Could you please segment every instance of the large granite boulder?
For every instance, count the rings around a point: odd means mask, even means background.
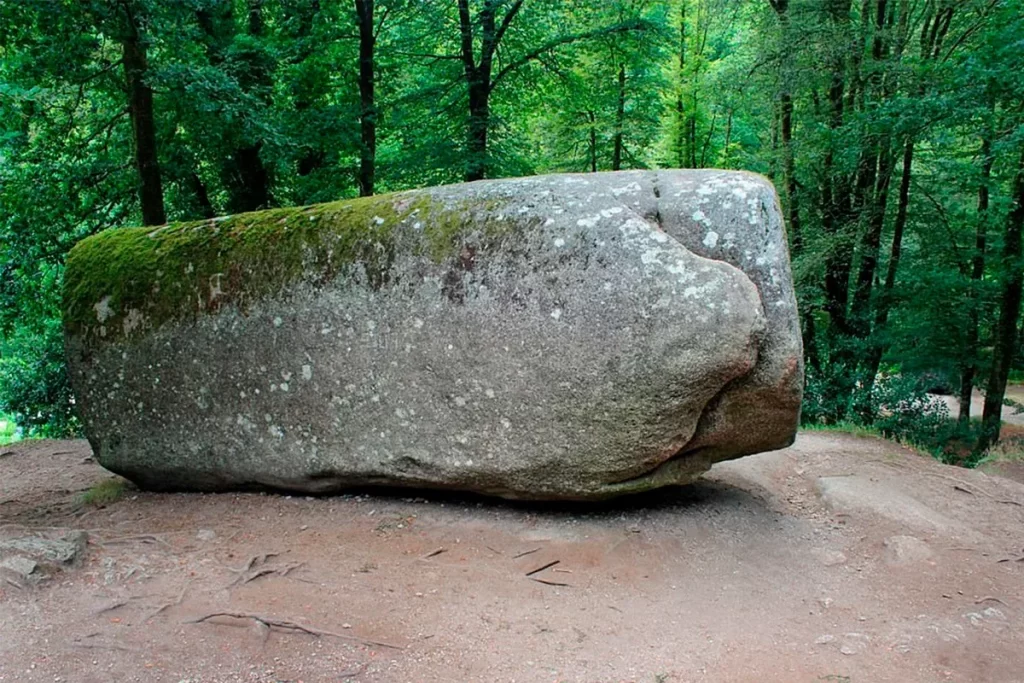
[[[481,182],[161,227],[111,230],[79,242],[67,258],[65,302],[66,343],[71,378],[84,427],[100,464],[149,489],[216,490],[261,487],[319,493],[356,485],[390,485],[462,489],[508,497],[546,499],[599,498],[691,481],[717,461],[790,445],[798,422],[802,382],[802,352],[785,235],[772,185],[754,174],[716,171],[663,171],[551,176]]]

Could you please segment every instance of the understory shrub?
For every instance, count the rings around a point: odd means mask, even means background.
[[[867,382],[852,380],[833,365],[820,371],[808,369],[802,419],[805,428],[837,428],[878,434],[928,452],[943,462],[973,467],[979,459],[970,449],[977,436],[978,423],[960,424],[952,417],[946,403],[927,393],[928,383],[922,383],[919,377],[896,372],[880,375],[869,390]]]
[[[74,412],[74,401],[66,374],[62,330],[60,320],[47,321],[39,334],[20,329],[0,345],[0,412],[12,416],[25,437],[67,438],[79,435],[81,426]]]

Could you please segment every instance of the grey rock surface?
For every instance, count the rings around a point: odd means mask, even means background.
[[[43,576],[38,572],[38,563],[26,557],[16,555],[0,560],[0,570],[5,570],[13,574],[17,579],[33,583]]]
[[[40,532],[27,536],[0,538],[0,574],[5,573],[12,576],[20,583],[36,584],[51,574],[78,566],[85,556],[88,536],[85,532],[73,530],[64,532]]]
[[[756,175],[719,171],[667,171],[533,177],[442,187],[284,212],[265,212],[199,224],[99,235],[77,246],[68,259],[65,302],[69,368],[86,431],[100,464],[150,489],[214,490],[261,487],[329,493],[352,485],[391,485],[461,489],[508,497],[551,499],[600,498],[692,481],[717,461],[788,446],[796,435],[802,384],[802,352],[785,235],[772,185]]]

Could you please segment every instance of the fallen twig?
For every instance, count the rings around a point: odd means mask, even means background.
[[[296,631],[319,637],[328,636],[375,646],[400,650],[405,649],[401,646],[381,641],[372,640],[311,627],[305,626],[292,621],[280,619],[253,613],[241,612],[216,612],[183,622],[187,624],[200,624],[215,618],[222,617],[244,620],[253,620],[271,629],[277,629],[285,631]]]
[[[504,554],[500,551],[495,549],[490,546],[485,546],[485,548],[498,555],[502,555]]]
[[[539,547],[526,551],[522,552],[514,556],[513,555],[513,559],[517,559],[537,552],[541,549]]]
[[[993,596],[986,596],[975,601],[974,604],[981,604],[985,602],[996,602],[1008,607],[1010,606],[1000,599]]]
[[[142,534],[115,538],[106,540],[102,539],[99,541],[100,545],[106,545],[131,542],[152,543],[159,543],[170,549],[174,548],[166,541],[153,534]]]
[[[94,616],[98,616],[108,612],[113,611],[128,604],[129,600],[122,600],[101,608],[94,613]]]
[[[533,578],[531,576],[531,580],[540,583],[551,586],[568,587],[570,584],[559,582],[551,581],[543,579]]]
[[[423,559],[428,559],[439,555],[443,553],[447,552],[447,548],[441,547],[427,554]]]
[[[555,560],[535,569],[531,571],[526,573],[526,577],[530,577],[543,571],[556,565],[560,563],[560,560]]]

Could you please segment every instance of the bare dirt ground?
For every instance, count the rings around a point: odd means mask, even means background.
[[[698,484],[600,507],[542,506],[406,493],[310,498],[255,494],[177,495],[133,492],[103,509],[80,505],[81,492],[110,476],[91,461],[85,442],[18,443],[0,462],[0,537],[64,529],[86,529],[90,539],[84,563],[34,587],[19,588],[0,578],[0,682],[149,682],[491,681],[670,682],[695,681],[1024,682],[1024,485],[997,476],[947,467],[887,442],[838,435],[803,434],[792,448],[719,465]]]

